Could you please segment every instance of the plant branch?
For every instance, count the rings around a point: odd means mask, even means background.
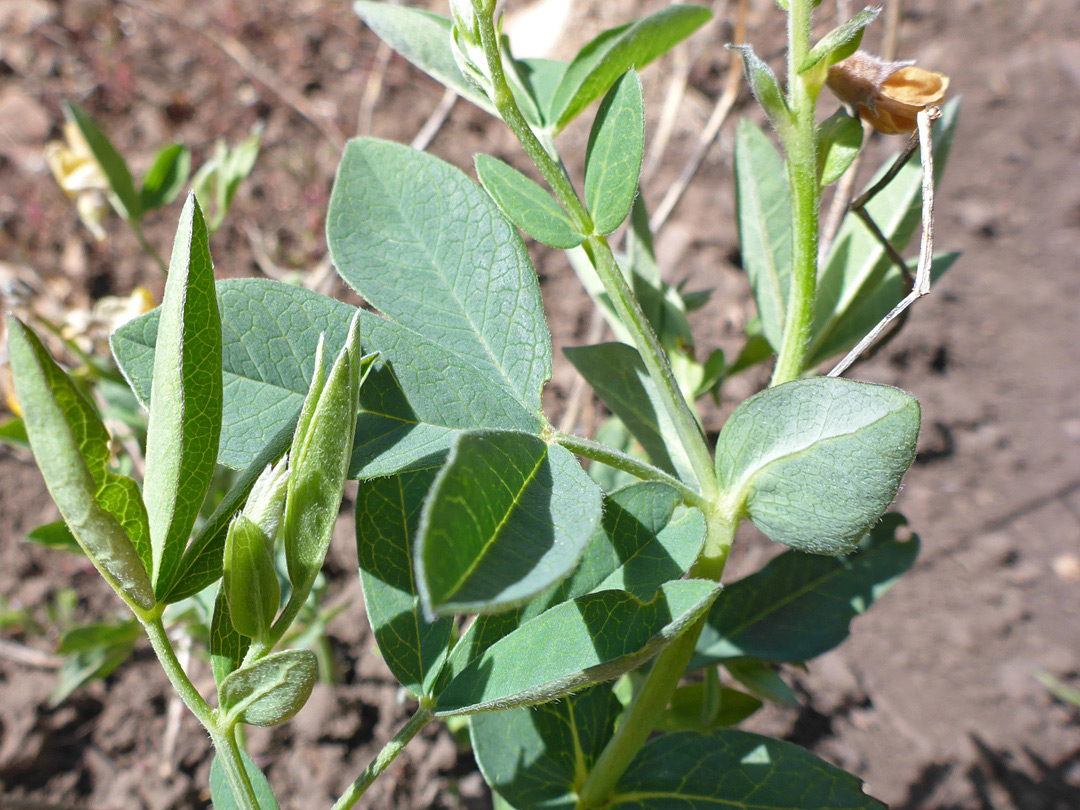
[[[348,810],[352,808],[373,781],[377,778],[405,747],[433,718],[433,713],[429,707],[422,705],[410,719],[384,747],[359,776],[333,805],[332,810]]]
[[[132,219],[129,222],[140,245],[145,253],[153,259],[163,274],[168,275],[168,266],[159,253],[147,239],[138,220]]]

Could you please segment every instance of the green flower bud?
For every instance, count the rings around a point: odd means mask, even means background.
[[[277,613],[280,602],[280,587],[274,564],[273,538],[267,536],[257,524],[241,513],[230,523],[225,545],[223,575],[223,586],[228,602],[232,624],[240,634],[258,640],[264,638],[269,630]]]

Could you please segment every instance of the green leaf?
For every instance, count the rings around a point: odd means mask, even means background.
[[[724,666],[735,680],[745,687],[750,693],[761,700],[780,705],[797,706],[799,702],[793,691],[772,667],[761,661],[751,658],[725,660]]]
[[[896,540],[896,530],[907,522],[897,513],[887,514],[855,551],[844,557],[809,556],[798,551],[786,551],[754,574],[727,585],[714,604],[700,636],[689,670],[720,661],[747,656],[776,662],[809,660],[839,645],[848,635],[851,620],[864,612],[896,583],[901,575],[912,566],[919,551],[918,536],[904,542]]]
[[[286,650],[269,655],[230,673],[221,683],[218,691],[221,708],[228,717],[250,725],[273,726],[286,722],[299,711],[310,696],[317,675],[317,658],[309,650]]]
[[[600,105],[590,135],[586,154],[585,177],[585,205],[594,220],[595,232],[602,235],[611,233],[626,219],[636,196],[643,156],[645,124],[641,83],[635,71],[631,69],[622,75],[614,84]]]
[[[222,398],[222,341],[221,322],[216,300],[207,226],[195,197],[190,194],[181,213],[162,304],[159,347],[155,360],[147,442],[144,497],[148,510],[153,560],[153,578],[157,595],[164,595],[171,588],[177,567],[213,477],[221,430]]]
[[[243,810],[243,806],[236,802],[229,786],[225,770],[216,754],[210,767],[210,788],[213,810]],[[260,810],[279,810],[279,806],[263,773],[244,750],[240,750],[241,761],[253,788]]]
[[[499,640],[467,664],[440,694],[435,705],[437,715],[471,713],[548,702],[592,684],[609,680],[644,663],[707,610],[720,587],[712,581],[680,580],[663,584],[652,601],[642,602],[626,592],[607,590],[559,604]],[[455,648],[450,658],[469,652]]]
[[[188,180],[191,169],[191,152],[185,145],[174,143],[162,148],[156,155],[153,163],[144,178],[140,194],[140,208],[145,212],[170,204],[178,195]]]
[[[727,377],[731,377],[767,360],[776,355],[762,333],[760,317],[753,317],[744,328],[746,339],[735,361],[727,370]]]
[[[12,417],[0,423],[0,442],[21,449],[29,449],[29,441],[23,419],[16,417]]]
[[[723,730],[709,733],[681,732],[657,737],[644,746],[618,782],[609,803],[621,810],[668,810],[672,808],[738,808],[742,810],[886,810],[883,804],[865,794],[857,778],[823,761],[796,745],[737,730]]]
[[[736,200],[739,237],[743,264],[753,291],[764,335],[772,347],[778,351],[781,343],[791,278],[792,252],[792,215],[790,193],[783,160],[765,133],[745,117],[738,124],[735,149]]]
[[[26,536],[27,541],[43,547],[83,555],[83,550],[64,521],[60,520],[38,526],[29,532]]]
[[[850,213],[845,218],[834,240],[827,259],[820,267],[808,357],[818,355],[818,346],[826,340],[840,318],[851,311],[854,302],[862,298],[877,285],[893,264],[879,241],[858,217]],[[897,175],[887,187],[872,198],[866,205],[866,211],[897,250],[902,253],[917,229],[920,221],[922,169],[917,158],[913,158]],[[933,125],[935,182],[939,181],[950,150],[959,107],[955,99],[942,107],[943,117]],[[869,185],[874,184],[894,161],[889,158]]]
[[[714,670],[706,670],[707,680],[689,683],[677,688],[657,729],[665,732],[682,731],[708,731],[732,726],[741,722],[759,710],[763,704],[759,699],[739,690],[721,686]]]
[[[860,150],[863,139],[863,125],[859,118],[849,115],[845,109],[841,108],[820,125],[819,131],[818,171],[820,184],[825,187],[840,179],[854,161]]]
[[[806,55],[798,69],[798,73],[805,74],[824,60],[825,68],[851,55],[857,49],[865,28],[880,15],[881,8],[872,8],[868,7],[841,25],[833,29],[814,45]]]
[[[516,226],[541,243],[560,249],[569,249],[581,244],[585,237],[577,230],[561,205],[545,190],[536,183],[509,165],[488,155],[478,154],[475,159],[476,170],[481,183],[501,209]]]
[[[120,204],[122,215],[131,222],[137,221],[143,214],[138,193],[135,188],[131,173],[124,159],[112,144],[106,135],[80,106],[71,102],[65,102],[64,107],[65,117],[76,125],[109,184],[111,190]]]
[[[451,21],[444,17],[419,9],[382,2],[359,1],[353,4],[354,11],[380,38],[414,65],[463,97],[493,115],[498,115],[489,99],[463,75],[454,58],[451,48]]]
[[[630,68],[640,69],[675,46],[710,19],[712,13],[700,6],[674,5],[648,17],[603,32],[583,47],[567,68],[554,94],[545,119],[552,123],[556,132],[562,129],[592,102],[604,95],[614,82]]]
[[[636,349],[623,343],[608,343],[590,346],[565,348],[563,352],[608,407],[619,417],[645,450],[653,464],[689,483],[697,483],[690,462],[679,444],[667,441],[666,436],[674,435],[674,429],[657,390]]]
[[[730,504],[743,505],[749,517],[768,537],[805,552],[836,555],[848,552],[884,512],[894,498],[902,476],[914,458],[920,418],[919,402],[899,389],[835,378],[815,378],[793,381],[764,391],[742,402],[724,426],[715,449],[718,483]]]
[[[114,623],[97,623],[79,626],[66,631],[56,652],[65,658],[58,672],[57,682],[49,697],[49,706],[56,707],[65,700],[77,689],[91,680],[105,678],[117,669],[131,654],[141,631],[139,623],[132,619]]]
[[[553,123],[546,118],[547,113],[551,108],[552,99],[568,67],[566,63],[553,60],[533,58],[512,59],[513,75],[524,96],[530,103],[522,104],[523,113],[528,112],[536,119],[529,122],[542,127],[548,127]],[[523,97],[516,92],[520,104]],[[504,36],[504,53],[507,40]],[[535,106],[535,111],[530,109]]]
[[[438,468],[434,467],[360,482],[357,490],[355,529],[360,572],[367,616],[383,658],[395,678],[415,696],[431,696],[434,681],[442,667],[453,633],[453,619],[441,618],[430,624],[423,616],[414,577],[415,566],[412,551],[424,498],[431,486]]]
[[[250,645],[250,638],[239,633],[234,626],[230,612],[229,604],[224,588],[219,588],[211,621],[209,645],[212,669],[216,683],[219,687],[226,677],[239,667]]]
[[[751,45],[727,45],[732,50],[738,51],[742,58],[745,72],[753,95],[762,107],[773,126],[781,130],[793,124],[793,116],[773,71],[766,63],[757,56]]]
[[[806,367],[811,368],[849,349],[864,336],[911,291],[910,281],[891,262],[880,283],[851,302],[849,309],[835,318],[829,331],[820,335],[815,343],[815,350],[809,357]],[[932,285],[936,284],[962,254],[955,252],[935,255],[932,260],[930,271]],[[917,259],[908,264],[913,279],[917,266]]]
[[[469,717],[470,736],[476,761],[489,787],[515,807],[542,807],[546,810],[573,810],[577,802],[576,791],[614,731],[616,719],[622,707],[612,693],[610,684],[600,684],[561,700],[534,707],[522,707],[499,712],[476,714]]]
[[[567,576],[580,559],[583,550],[601,524],[601,492],[568,451],[527,433],[482,431],[461,434],[433,484],[423,511],[416,549],[417,588],[427,615],[480,612],[498,612],[522,603]]]
[[[10,359],[16,393],[24,413],[25,424],[34,455],[48,489],[74,537],[112,587],[144,610],[153,607],[155,599],[146,566],[149,548],[145,533],[146,513],[134,482],[108,472],[109,436],[96,411],[49,354],[34,332],[12,316],[8,320]]]
[[[521,238],[488,195],[475,183],[450,163],[402,145],[374,139],[355,139],[348,144],[339,167],[327,217],[327,242],[339,274],[372,304],[397,323],[414,330],[516,394],[519,402],[529,411],[540,411],[540,390],[551,374],[551,348],[536,275]]]
[[[364,478],[386,475],[414,465],[430,466],[432,458],[445,456],[459,431],[479,427],[540,432],[539,414],[524,409],[511,389],[496,383],[463,359],[411,330],[374,314],[361,312],[361,343],[380,356],[362,388],[350,476]],[[319,335],[325,333],[328,352],[336,352],[343,344],[355,308],[295,286],[259,279],[219,281],[219,306],[223,316],[223,378],[228,395],[224,404],[220,463],[240,469],[251,463],[274,437],[287,429],[288,439],[309,387]],[[158,312],[152,312],[125,325],[112,336],[113,353],[142,403],[148,402]]]

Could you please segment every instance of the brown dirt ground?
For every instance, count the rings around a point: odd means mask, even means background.
[[[897,502],[925,543],[920,562],[887,599],[855,624],[849,644],[789,674],[804,701],[802,709],[764,711],[750,726],[794,740],[866,779],[871,792],[898,810],[1068,810],[1080,807],[1080,739],[1075,711],[1052,699],[1034,677],[1043,669],[1074,685],[1080,681],[1080,417],[1075,404],[1080,375],[1076,303],[1080,298],[1080,192],[1073,169],[1080,156],[1080,20],[1074,0],[907,0],[899,53],[949,74],[965,101],[952,159],[938,201],[937,244],[965,255],[929,299],[919,303],[904,333],[855,375],[904,387],[919,396],[925,412],[920,455]],[[381,66],[377,43],[342,2],[231,0],[187,4],[169,19],[147,12],[153,0],[0,0],[0,258],[3,269],[71,307],[145,283],[160,293],[161,280],[118,221],[100,246],[81,227],[42,163],[41,148],[59,133],[61,99],[80,100],[142,170],[156,145],[177,138],[206,156],[217,136],[240,139],[257,119],[266,119],[265,151],[213,247],[220,276],[315,268],[324,257],[323,216],[336,164],[335,135],[354,135],[364,87]],[[45,704],[55,675],[0,656],[0,807],[35,801],[98,810],[206,807],[209,743],[190,716],[183,719],[171,771],[164,769],[160,747],[170,700],[166,682],[146,646],[105,683],[92,684],[55,710]],[[350,606],[331,626],[343,684],[320,688],[293,724],[252,735],[252,749],[288,808],[327,806],[406,716],[365,627],[348,524],[344,520],[327,566],[335,596]],[[701,349],[733,348],[750,307],[744,278],[736,267],[729,124],[658,243],[669,277],[718,290],[696,319]],[[0,595],[45,622],[44,606],[60,587],[78,589],[80,620],[113,615],[118,606],[85,563],[21,543],[22,534],[56,514],[30,461],[0,448]],[[441,727],[418,738],[364,799],[363,807],[453,808],[490,806],[470,759]],[[728,29],[719,24],[697,39],[698,59],[670,147],[645,196],[654,206],[681,166],[722,85]],[[371,133],[408,142],[437,105],[441,88],[395,56],[386,66]],[[584,340],[589,306],[559,254],[536,250],[556,347]],[[460,101],[430,149],[468,169],[477,150],[519,159],[507,132]],[[575,4],[567,41],[575,46],[604,26],[660,6],[659,1]],[[753,3],[750,40],[776,48],[781,18],[769,0]],[[671,59],[643,74],[651,110],[660,109]],[[771,551],[751,537],[733,563],[732,576],[756,567]],[[558,363],[546,402],[557,412],[574,378],[568,364]],[[7,631],[6,639],[49,653],[56,639],[48,633]],[[168,247],[176,206],[148,223],[150,241]],[[577,127],[565,135],[565,154],[581,154],[585,132]],[[725,394],[735,402],[760,381],[730,382]],[[237,45],[255,61],[245,71],[224,52]],[[208,667],[195,661],[195,680],[210,683]],[[756,115],[744,97],[736,112]]]

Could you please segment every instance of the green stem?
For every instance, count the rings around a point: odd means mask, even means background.
[[[617,783],[657,725],[693,655],[699,635],[707,619],[707,613],[668,644],[656,658],[643,685],[625,714],[616,732],[600,754],[578,794],[577,810],[599,806],[611,796]],[[719,579],[732,542],[737,521],[729,521],[726,515],[714,510],[708,517],[706,548],[714,550],[712,556],[703,556],[690,571],[690,576]]]
[[[792,278],[782,341],[770,385],[775,385],[798,378],[806,362],[816,288],[817,271],[818,218],[820,202],[820,188],[817,175],[817,135],[815,125],[816,94],[810,92],[797,70],[809,50],[812,4],[811,0],[790,0],[788,28],[789,36],[788,65],[788,104],[793,116],[792,126],[783,128],[780,133],[787,161],[788,178],[792,196],[793,238]]]
[[[138,220],[128,220],[144,252],[154,260],[163,274],[168,275],[168,266],[161,256],[153,246],[147,239]]]
[[[662,482],[671,486],[679,492],[686,504],[705,510],[709,503],[696,491],[672,475],[648,463],[595,441],[574,435],[556,431],[551,435],[554,441],[575,454],[629,473],[642,480]]]
[[[383,748],[375,758],[334,804],[332,810],[350,810],[370,785],[405,747],[412,738],[434,718],[430,707],[421,706],[413,716]]]
[[[260,659],[271,652],[291,626],[302,608],[311,590],[311,585],[304,588],[294,588],[286,605],[267,633],[266,638],[253,641],[244,659],[242,666],[246,666]]]
[[[235,740],[230,730],[221,728],[217,722],[216,713],[193,685],[178,660],[166,633],[159,611],[148,613],[137,613],[150,641],[151,645],[174,689],[197,719],[209,733],[222,764],[232,793],[241,810],[260,810],[254,791],[243,765]]]
[[[606,238],[595,234],[592,220],[562,168],[541,143],[520,111],[504,74],[499,44],[492,17],[493,4],[474,0],[483,49],[492,83],[492,99],[499,113],[521,144],[582,234],[590,234],[584,245],[604,286],[659,392],[661,400],[672,421],[693,468],[704,496],[710,500],[717,491],[711,456],[696,418],[682,394],[663,349],[622,272],[618,267]]]

